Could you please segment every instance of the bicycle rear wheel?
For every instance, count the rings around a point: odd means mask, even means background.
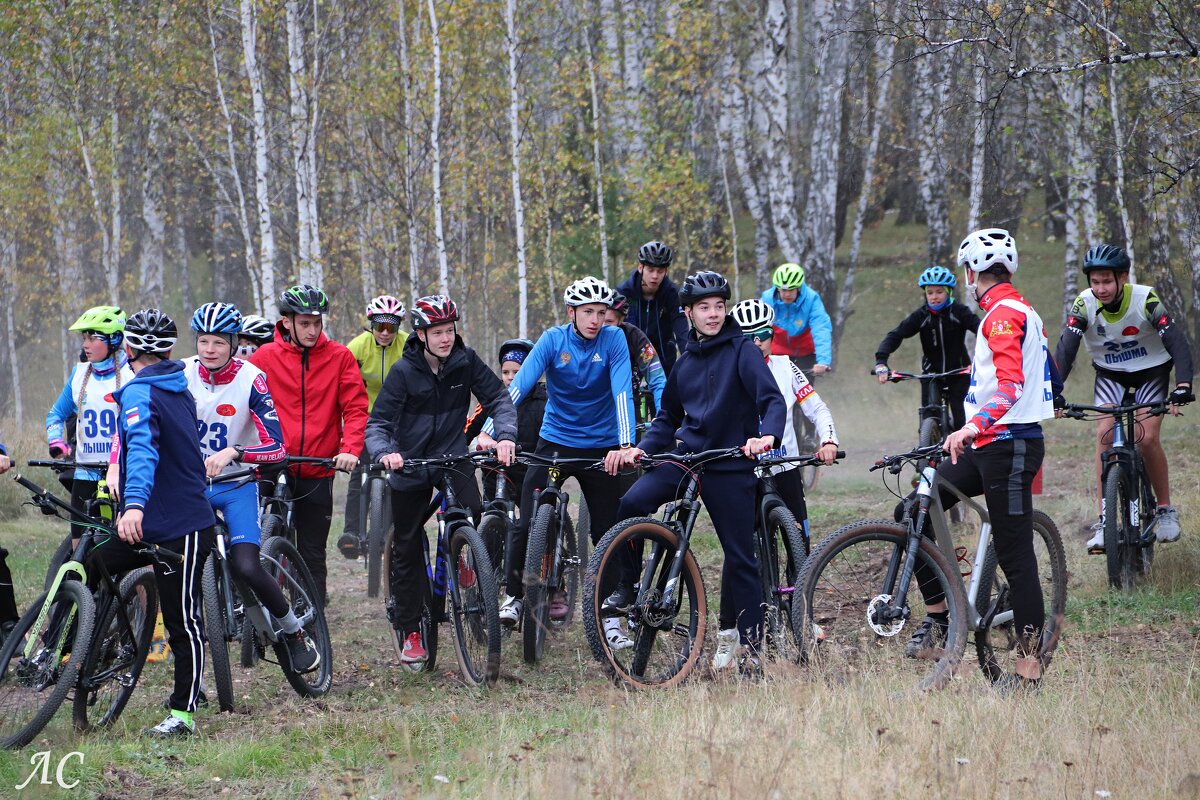
[[[507,577],[504,571],[504,564],[509,521],[507,517],[497,512],[488,512],[482,517],[478,530],[479,535],[489,555],[489,560],[493,567],[494,581],[498,597],[501,590],[507,588]]]
[[[367,595],[372,598],[378,597],[379,593],[381,568],[384,561],[382,552],[391,523],[391,494],[386,480],[375,478],[370,480],[367,549]]]
[[[1131,514],[1132,489],[1130,479],[1123,468],[1118,465],[1109,468],[1105,476],[1104,489],[1104,539],[1107,571],[1110,587],[1126,591],[1134,589],[1137,576],[1141,571],[1138,567],[1141,561],[1140,530],[1132,523]]]
[[[226,607],[226,593],[228,589],[224,573],[218,563],[218,554],[214,551],[208,556],[202,574],[202,600],[205,630],[209,659],[211,663],[220,711],[233,711],[235,707],[234,694],[229,652],[229,643],[239,631],[234,628]]]
[[[61,583],[45,618],[41,616],[46,599],[44,594],[28,608],[0,649],[0,748],[13,749],[25,746],[48,724],[69,692],[74,688],[94,630],[94,601],[92,595],[76,580]],[[25,652],[31,638],[35,640],[29,654]]]
[[[927,613],[915,573],[905,598],[892,597],[905,562],[908,533],[907,527],[885,520],[864,520],[846,525],[823,539],[813,551],[801,572],[799,597],[793,595],[792,622],[803,660],[815,664],[830,675],[864,674],[886,667],[902,669],[916,678],[918,690],[942,688],[952,680],[966,646],[967,602],[960,574],[931,541],[922,536],[914,567],[922,566],[928,569],[931,590],[944,595],[948,608],[948,625],[943,643],[926,659],[909,659],[904,656],[910,635]],[[900,608],[908,611],[902,619],[889,619],[886,613]],[[894,576],[889,586],[887,575]]]
[[[438,622],[434,612],[432,591],[427,582],[426,590],[419,623],[419,631],[428,656],[425,662],[403,663],[402,658],[404,639],[404,634],[389,623],[389,635],[397,660],[408,670],[414,672],[432,672],[436,665],[438,642]],[[391,597],[390,578],[391,574],[390,561],[393,532],[389,530],[385,545],[385,558],[382,576],[383,580],[383,594],[386,602]]]
[[[928,447],[941,442],[945,438],[945,433],[942,429],[938,419],[931,417],[927,417],[920,423],[918,448],[923,448]]]
[[[558,578],[554,573],[555,552],[547,548],[552,546],[557,550],[558,522],[555,504],[545,503],[537,507],[529,532],[524,578],[525,596],[523,606],[522,635],[524,660],[528,663],[537,663],[544,656],[545,638],[550,626],[550,591]]]
[[[778,660],[795,662],[799,660],[800,652],[792,630],[791,607],[801,569],[808,554],[808,546],[792,513],[786,506],[781,503],[771,507],[766,514],[767,529],[764,537],[756,537],[756,541],[764,552],[757,554],[763,593],[765,644],[767,655]]]
[[[574,620],[579,591],[587,561],[590,541],[584,530],[576,530],[568,514],[563,534],[559,539],[560,557],[559,588],[565,594],[567,610],[566,615],[559,621],[550,616],[549,621],[550,628],[556,632],[567,629]]]
[[[84,731],[110,726],[120,715],[131,697],[145,662],[153,637],[158,611],[158,600],[156,579],[152,567],[143,567],[126,574],[119,583],[118,598],[112,598],[96,621],[95,634],[80,673],[73,703],[73,721],[77,730]]]
[[[271,577],[279,582],[289,605],[313,643],[320,657],[320,662],[316,669],[306,673],[298,673],[290,669],[290,660],[286,643],[281,640],[273,642],[273,648],[287,681],[301,697],[319,697],[328,692],[332,685],[333,657],[329,632],[316,585],[305,563],[293,544],[282,537],[273,537],[265,542],[260,557],[263,566]]]
[[[1033,544],[1045,606],[1045,621],[1040,637],[1038,652],[1043,668],[1048,667],[1061,636],[1067,593],[1067,574],[1064,549],[1059,531],[1051,518],[1043,512],[1035,509]],[[1014,672],[1014,660],[1022,654],[1018,650],[1020,639],[1014,623],[1010,619],[975,632],[975,643],[980,669],[993,683],[1001,680],[1005,674]],[[994,547],[990,543],[980,575],[976,607],[981,616],[985,617],[1002,594],[1004,598],[997,604],[996,615],[1012,611],[1008,581],[998,563]]]
[[[705,635],[707,610],[704,586],[700,570],[692,552],[685,552],[672,608],[665,610],[654,607],[663,595],[679,541],[675,531],[653,518],[633,518],[611,528],[596,545],[584,579],[582,613],[585,633],[593,654],[614,682],[636,688],[664,688],[678,685],[686,680],[699,660]],[[597,587],[617,585],[622,571],[622,559],[632,558],[640,580],[639,599],[628,611],[602,614],[601,605],[604,599]],[[615,651],[606,639],[605,624],[609,618],[623,621],[634,642],[633,647]]]
[[[449,579],[449,591],[455,636],[457,658],[464,680],[471,685],[486,684],[493,687],[498,677],[500,661],[501,634],[494,574],[486,548],[478,532],[464,525],[455,530],[451,537],[449,560],[451,568]]]

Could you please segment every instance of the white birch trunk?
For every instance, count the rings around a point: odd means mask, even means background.
[[[608,251],[601,154],[601,119],[596,79],[596,71],[590,41],[584,41],[587,60],[593,128],[593,163],[599,231],[601,263],[603,280],[607,283],[610,279],[609,256]],[[586,38],[586,32],[580,35]]]
[[[140,301],[155,306],[161,306],[163,298],[163,272],[165,229],[165,222],[162,205],[161,166],[162,162],[158,136],[164,119],[161,109],[156,103],[150,111],[142,170],[142,215],[145,231],[141,247],[139,263],[139,290],[142,296]]]
[[[398,0],[398,13],[401,79],[403,83],[404,154],[403,163],[403,181],[406,207],[405,212],[408,240],[410,303],[420,295],[419,265],[420,257],[416,219],[414,138],[413,83],[409,57],[408,29],[405,0]]]
[[[510,105],[509,116],[512,160],[511,177],[513,197],[518,280],[518,336],[526,339],[528,328],[528,295],[525,232],[525,213],[522,195],[521,179],[519,105],[517,58],[519,43],[516,21],[516,0],[507,0],[505,8],[505,18],[507,30]]]
[[[762,40],[758,82],[766,124],[765,151],[767,192],[775,236],[784,261],[801,261],[804,248],[799,226],[793,168],[789,142],[788,65],[788,9],[785,0],[767,0],[762,21],[764,32]],[[828,0],[817,0],[812,4],[813,14],[829,16]]]
[[[622,132],[627,141],[624,163],[639,163],[645,156],[645,120],[643,114],[642,96],[644,79],[644,46],[648,38],[643,20],[650,11],[646,5],[638,0],[621,0],[624,27],[623,96],[621,103],[625,108],[624,118],[627,126]],[[638,170],[632,170],[633,175],[638,174]]]
[[[974,96],[977,112],[972,142],[972,153],[968,208],[967,230],[972,231],[979,229],[982,210],[983,184],[985,175],[986,138],[989,108],[987,100],[987,64],[981,49],[976,62],[976,72],[974,86]]]
[[[258,294],[263,304],[259,313],[266,315],[268,304],[273,303],[275,292],[274,274],[276,251],[270,202],[269,184],[270,168],[268,157],[268,135],[265,99],[262,80],[257,58],[257,36],[258,26],[256,6],[257,0],[241,0],[241,29],[245,69],[250,88],[252,102],[255,158],[255,182],[259,229],[260,262]]]
[[[312,224],[310,216],[307,151],[308,145],[308,113],[307,78],[305,65],[303,24],[297,0],[286,0],[286,17],[289,76],[289,141],[291,149],[297,220],[297,257],[299,261],[299,278],[301,283],[317,283],[311,279],[313,259],[312,252]]]
[[[1115,65],[1108,68],[1108,80],[1110,112],[1115,148],[1116,182],[1115,192],[1122,224],[1126,250],[1131,262],[1129,277],[1130,282],[1135,282],[1137,263],[1134,253],[1134,237],[1129,212],[1125,198],[1126,187],[1124,157],[1125,146],[1121,120],[1121,113],[1118,96],[1118,89]]]
[[[623,58],[620,39],[621,31],[621,21],[618,0],[599,0],[599,19],[603,52],[607,67],[615,82],[619,82],[624,72],[622,64]],[[625,131],[629,123],[625,114],[625,105],[620,102],[614,102],[610,110],[613,130]],[[622,160],[623,154],[620,141],[614,141],[614,158],[619,164]]]
[[[110,173],[109,177],[111,238],[110,259],[106,272],[109,295],[119,306],[120,263],[122,238],[122,221],[121,130],[119,105],[113,101],[109,114],[110,138]],[[116,23],[116,9],[109,9],[109,20],[110,74],[116,74],[116,51],[120,47]],[[113,89],[114,95],[116,91],[115,85]]]
[[[1083,250],[1095,239],[1098,222],[1098,214],[1095,195],[1096,187],[1096,164],[1089,135],[1089,109],[1087,83],[1087,73],[1065,75],[1055,83],[1066,109],[1067,123],[1064,128],[1068,162],[1067,206],[1065,220],[1064,276],[1062,304],[1064,316],[1078,293],[1078,276]]]
[[[77,121],[75,126],[84,168],[84,172],[92,203],[93,218],[101,234],[102,266],[111,302],[120,303],[114,292],[113,287],[116,282],[113,277],[116,273],[114,266],[113,250],[110,229],[103,207],[97,175],[92,162],[90,151],[81,123]]]
[[[433,78],[434,86],[433,109],[430,127],[430,136],[433,183],[432,188],[435,224],[435,233],[438,255],[440,291],[444,294],[449,294],[449,275],[443,217],[440,138],[442,76],[441,47],[438,21],[434,0],[428,0],[428,8],[430,16],[430,30],[433,48]]]
[[[723,191],[730,228],[731,257],[733,277],[731,282],[733,286],[733,299],[735,303],[741,301],[740,284],[740,268],[738,258],[739,247],[736,218],[728,174],[727,161],[727,149],[723,136],[719,133],[717,138]]]
[[[15,316],[18,303],[12,301],[17,295],[16,289],[17,263],[17,244],[15,240],[0,243],[3,248],[3,261],[4,295],[11,300],[4,303],[5,313],[5,345],[10,371],[10,379],[13,396],[13,412],[18,430],[22,429],[25,421],[21,381],[21,373],[17,343]]]
[[[66,177],[57,159],[51,159],[48,178],[52,215],[52,236],[56,260],[59,295],[62,302],[61,320],[63,381],[67,379],[74,363],[76,340],[75,333],[68,333],[67,329],[76,317],[78,310],[72,306],[71,298],[77,296],[83,283],[82,265],[75,214],[68,204]]]
[[[919,171],[918,176],[919,196],[926,215],[928,243],[928,264],[941,264],[949,258],[950,240],[948,211],[946,197],[946,165],[941,157],[945,147],[945,106],[948,65],[948,55],[944,52],[928,52],[919,55],[916,61],[914,96],[918,134],[916,138]]]

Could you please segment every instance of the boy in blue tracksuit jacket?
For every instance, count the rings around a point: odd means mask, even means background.
[[[642,453],[697,452],[709,449],[741,447],[748,456],[759,455],[782,441],[787,407],[775,380],[756,345],[744,336],[737,322],[725,312],[731,289],[723,277],[711,271],[687,276],[680,296],[692,325],[689,342],[668,379],[660,411],[637,447],[621,452],[625,464],[633,464]],[[746,652],[742,667],[757,672],[756,650],[762,638],[761,596],[754,545],[756,482],[751,458],[716,461],[705,469],[700,494],[726,554],[722,574],[718,645],[713,667],[719,669],[732,665],[740,646]],[[618,519],[650,515],[666,502],[678,498],[682,480],[678,469],[667,467],[648,470],[621,499]],[[632,594],[633,574],[626,572],[619,587],[603,604],[613,609],[627,604]]]
[[[119,467],[118,481],[109,480],[109,487],[118,486],[121,511],[117,524],[119,539],[131,545],[144,540],[183,555],[183,563],[172,565],[169,572],[162,564],[154,563],[163,619],[174,660],[174,688],[169,700],[170,716],[147,732],[160,737],[188,736],[195,731],[193,718],[203,673],[205,641],[201,615],[201,573],[213,541],[214,514],[205,493],[205,469],[197,432],[195,402],[188,390],[182,362],[168,360],[177,335],[174,322],[156,309],[146,309],[131,316],[126,323],[125,346],[135,378],[113,393],[118,406],[117,422],[119,442],[112,457]],[[104,547],[97,550],[113,573],[133,569],[151,562],[147,557],[128,547]]]
[[[794,300],[790,302],[785,301],[780,288],[773,286],[763,292],[761,299],[773,307],[775,314],[772,355],[787,355],[803,370],[812,370],[817,364],[827,368],[832,365],[832,325],[830,317],[818,293],[806,284],[800,286]]]

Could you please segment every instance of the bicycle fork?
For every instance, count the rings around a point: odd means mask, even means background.
[[[907,597],[915,569],[915,562],[921,543],[922,532],[927,521],[932,500],[932,489],[935,473],[935,468],[927,463],[922,469],[917,491],[919,503],[916,521],[911,523],[903,552],[903,568],[901,569],[901,552],[898,548],[891,557],[881,594],[872,599],[868,607],[868,622],[876,634],[883,636],[896,636],[902,629],[910,614],[910,610],[903,599]],[[899,572],[899,584],[895,583]]]

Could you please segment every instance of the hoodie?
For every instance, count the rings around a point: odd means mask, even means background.
[[[165,360],[145,367],[128,383],[112,393],[118,407],[117,428],[121,445],[119,453],[121,509],[140,509],[144,512],[143,537],[147,542],[164,543],[215,524],[215,518],[206,494],[205,469],[196,426],[196,405],[188,389],[183,365],[180,361]]]
[[[654,296],[648,300],[643,296],[641,271],[635,269],[626,281],[619,285],[618,291],[627,297],[629,304],[629,313],[625,321],[642,330],[650,341],[659,356],[664,372],[668,375],[687,343],[689,326],[681,306],[677,289],[669,277],[665,276]]]

